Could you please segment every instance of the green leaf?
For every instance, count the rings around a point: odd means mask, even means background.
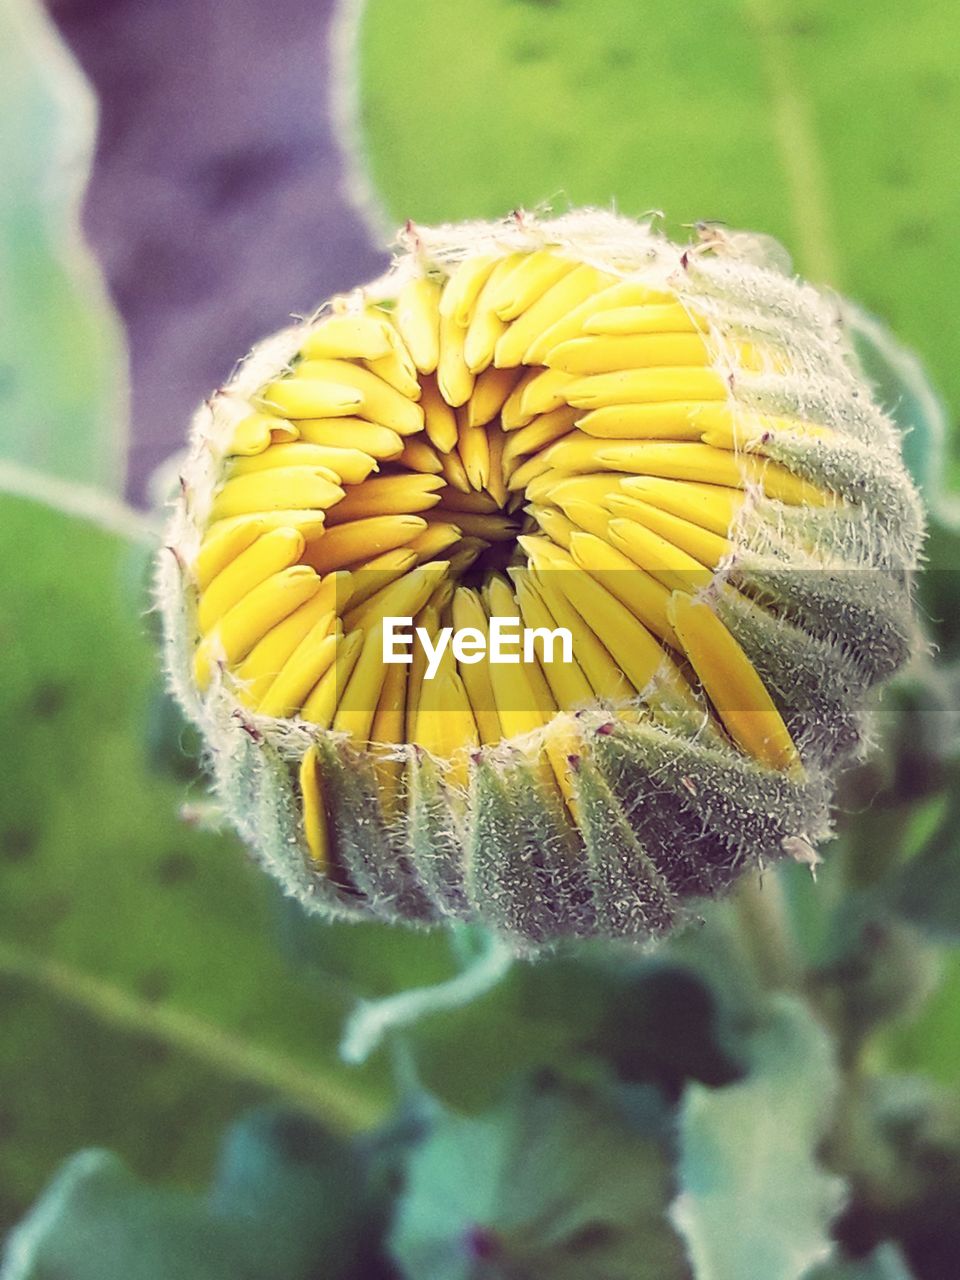
[[[749,1073],[743,1081],[718,1089],[689,1084],[680,1112],[679,1193],[670,1216],[686,1240],[696,1280],[799,1280],[809,1267],[830,1256],[830,1222],[840,1206],[840,1183],[817,1166],[815,1153],[829,1121],[836,1088],[836,1074],[829,1039],[803,1006],[788,997],[779,997],[749,1043]]]
[[[921,926],[932,935],[946,941],[960,942],[960,830],[957,825],[960,814],[960,802],[955,791],[939,824],[923,846],[885,887],[885,897],[898,912]]]
[[[960,507],[956,498],[944,493],[945,465],[950,429],[946,407],[929,381],[918,357],[908,349],[878,320],[850,302],[844,302],[843,317],[865,373],[874,386],[878,397],[904,432],[904,458],[929,507],[942,523],[955,528],[960,518]]]
[[[855,296],[920,354],[955,412],[960,402],[960,369],[952,345],[960,265],[953,243],[954,178],[943,158],[953,147],[954,47],[960,34],[960,10],[945,11],[941,0],[917,0],[905,24],[900,0],[845,6],[826,0],[705,0],[697,5],[655,5],[618,0],[602,5],[580,0],[408,0],[400,23],[391,0],[369,0],[360,36],[360,121],[371,177],[393,223],[497,216],[544,201],[615,206],[630,215],[664,209],[669,231],[704,217],[772,235],[786,244],[803,273]],[[876,128],[876,103],[883,103],[883,128]]]
[[[887,1069],[924,1073],[940,1083],[956,1089],[960,1083],[960,947],[954,946],[940,955],[941,982],[918,1015],[883,1030],[874,1047],[875,1059]]]
[[[508,1280],[522,1275],[528,1280],[679,1280],[686,1276],[681,1246],[664,1216],[671,1191],[670,1165],[656,1123],[644,1130],[630,1125],[624,1113],[596,1092],[540,1081],[522,1089],[494,1111],[475,1118],[447,1115],[410,1158],[405,1189],[389,1243],[404,1275],[414,1280]]]
[[[391,1096],[387,1060],[353,1071],[336,1057],[342,1022],[358,993],[373,994],[395,963],[402,974],[446,956],[444,941],[370,927],[329,927],[326,935],[342,969],[349,941],[356,961],[345,977],[298,965],[277,946],[279,891],[249,860],[235,840],[179,820],[180,805],[205,793],[152,769],[146,721],[159,684],[156,652],[145,627],[146,548],[104,528],[27,500],[0,498],[0,629],[6,658],[0,700],[0,733],[9,747],[0,776],[0,993],[5,1023],[0,1045],[0,1092],[5,1140],[0,1147],[0,1212],[18,1217],[60,1160],[80,1146],[110,1145],[145,1175],[195,1183],[229,1114],[269,1096],[285,1097],[334,1128],[361,1128],[382,1116]]]
[[[124,338],[94,259],[83,242],[79,225],[80,203],[92,156],[96,114],[92,93],[58,37],[39,0],[7,0],[0,8],[0,117],[5,121],[0,150],[0,294],[4,316],[0,334],[0,459],[30,466],[56,477],[118,492],[124,487],[127,407]]]
[[[64,1280],[206,1280],[308,1280],[321,1273],[328,1280],[371,1274],[361,1263],[374,1261],[363,1241],[368,1206],[361,1162],[352,1148],[293,1113],[267,1109],[244,1118],[228,1135],[215,1181],[206,1195],[148,1186],[135,1177],[117,1157],[103,1150],[87,1150],[69,1158],[26,1219],[11,1234],[5,1250],[4,1280],[43,1280],[54,1275]]]

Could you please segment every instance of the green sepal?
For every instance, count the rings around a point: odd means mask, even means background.
[[[579,839],[565,816],[559,799],[544,775],[547,765],[517,753],[505,762],[502,753],[481,753],[475,766],[472,796],[472,822],[469,836],[467,882],[469,898],[484,921],[491,928],[528,943],[546,943],[563,934],[588,934],[594,929],[595,913]]]
[[[623,809],[625,819],[645,848],[659,850],[658,871],[673,892],[683,897],[708,894],[725,888],[732,879],[734,854],[720,839],[691,814],[677,788],[663,781],[661,770],[664,760],[674,753],[689,763],[693,778],[697,776],[695,748],[649,725],[633,726],[613,724],[597,728],[591,747],[598,771]]]
[[[677,905],[673,894],[628,823],[622,807],[588,756],[583,754],[573,766],[579,823],[585,843],[587,870],[594,898],[598,929],[613,935],[650,935],[665,931],[673,921]]]
[[[436,762],[427,752],[417,751],[406,762],[406,776],[408,781],[407,804],[407,838],[420,883],[439,910],[462,920],[470,920],[472,913],[464,885],[464,848],[462,834],[457,830],[448,794]]]
[[[416,876],[407,851],[393,837],[380,805],[379,786],[371,757],[328,735],[317,738],[318,754],[323,774],[327,810],[332,823],[336,856],[352,883],[367,900],[375,913],[385,919],[424,923],[435,922],[437,914]]]

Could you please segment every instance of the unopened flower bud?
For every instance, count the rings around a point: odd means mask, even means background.
[[[865,384],[831,298],[753,259],[749,238],[711,236],[686,249],[627,219],[587,211],[556,219],[409,229],[388,275],[264,342],[199,413],[159,580],[173,687],[206,738],[220,800],[238,829],[290,893],[327,912],[429,924],[449,918],[483,923],[525,947],[569,935],[660,934],[696,899],[724,892],[744,869],[810,848],[828,833],[832,773],[861,746],[868,695],[906,661],[914,641],[910,583],[923,531],[918,499],[901,461],[898,433]]]

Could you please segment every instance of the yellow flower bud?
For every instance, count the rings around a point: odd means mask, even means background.
[[[923,535],[918,498],[902,464],[897,430],[871,396],[830,299],[744,253],[745,236],[679,247],[643,224],[588,211],[559,218],[410,230],[390,273],[259,346],[232,381],[199,411],[159,581],[173,688],[206,737],[219,795],[241,834],[288,889],[319,910],[428,924],[450,918],[483,923],[525,948],[568,935],[656,934],[670,928],[694,897],[724,892],[743,869],[809,848],[828,833],[832,773],[861,745],[870,691],[905,663],[914,641],[909,580]]]

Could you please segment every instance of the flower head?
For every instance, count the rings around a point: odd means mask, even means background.
[[[262,344],[199,413],[160,582],[173,686],[207,739],[218,788],[234,823],[289,890],[329,911],[427,923],[448,917],[482,922],[525,945],[571,935],[663,932],[695,897],[723,891],[745,867],[809,849],[828,832],[829,776],[862,742],[865,695],[906,661],[913,641],[909,581],[922,534],[917,497],[901,462],[897,432],[865,386],[832,299],[755,260],[750,238],[710,235],[684,249],[643,225],[597,212],[407,231],[390,273]],[[384,661],[398,644],[397,619],[409,621],[410,661]],[[500,634],[518,638],[513,653],[496,658]]]

